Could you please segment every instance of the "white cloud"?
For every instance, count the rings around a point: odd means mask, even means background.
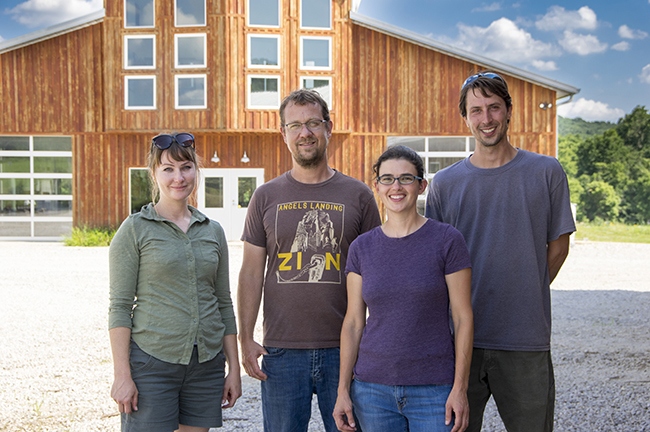
[[[14,20],[30,28],[42,27],[52,25],[82,16],[98,10],[103,7],[103,0],[28,0],[5,12],[12,15]]]
[[[458,39],[448,41],[453,45],[484,56],[511,63],[531,63],[545,57],[553,57],[561,55],[560,47],[533,39],[531,34],[520,28],[512,21],[506,18],[501,18],[491,23],[487,28],[458,24],[459,34]]]
[[[630,48],[630,44],[626,41],[623,41],[611,46],[611,49],[619,51],[628,51]]]
[[[644,31],[632,29],[625,25],[623,25],[619,28],[618,33],[621,38],[628,39],[643,39],[647,37],[648,33]]]
[[[558,6],[551,6],[546,14],[535,23],[536,26],[539,30],[550,31],[572,29],[583,29],[592,30],[596,28],[598,23],[595,12],[587,6],[582,7],[576,11],[566,11],[565,8]]]
[[[558,69],[556,63],[553,61],[551,61],[533,60],[532,65],[539,70],[544,71],[554,71]]]
[[[605,51],[608,46],[606,43],[601,43],[596,36],[590,35],[577,34],[569,30],[565,30],[563,39],[559,41],[560,45],[567,51],[571,53],[575,53],[582,56],[594,53],[600,53]]]
[[[471,12],[492,12],[497,11],[501,9],[501,4],[497,2],[495,2],[489,5],[483,3],[481,7],[478,7],[471,10]]]
[[[558,106],[558,115],[567,118],[574,118],[579,117],[587,121],[616,121],[625,115],[625,113],[622,109],[616,108],[610,108],[608,104],[601,102],[580,98],[577,101],[563,105]]]
[[[645,83],[650,84],[650,63],[643,68],[641,73],[639,76],[641,82]]]
[[[1,35],[0,37],[0,41],[1,43],[4,39],[5,40]]]

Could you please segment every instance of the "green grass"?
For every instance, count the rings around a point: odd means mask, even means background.
[[[577,223],[576,240],[583,240],[607,242],[640,243],[650,243],[650,225],[628,225],[616,223],[603,222],[605,223]]]
[[[99,247],[104,246],[109,246],[112,239],[116,231],[114,230],[98,228],[78,228],[74,227],[71,236],[65,236],[63,241],[66,246]]]

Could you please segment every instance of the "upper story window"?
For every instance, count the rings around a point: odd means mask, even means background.
[[[300,78],[301,88],[314,90],[319,93],[322,98],[326,101],[330,110],[332,109],[332,77],[319,77],[315,76],[313,77],[303,76]]]
[[[155,35],[128,35],[124,37],[124,69],[155,69]]]
[[[125,28],[150,27],[154,27],[154,0],[124,0],[125,14],[124,12],[125,20]]]
[[[203,75],[175,75],[176,85],[176,92],[175,105],[176,109],[203,109],[207,107],[207,88],[206,83],[207,77],[204,73]]]
[[[156,98],[155,87],[156,77],[153,75],[133,75],[131,76],[125,76],[125,109],[156,109]]]
[[[280,27],[280,0],[248,0],[248,26],[255,27]]]
[[[300,5],[300,22],[301,28],[314,29],[332,29],[331,20],[331,0],[301,0]]]
[[[280,95],[279,91],[280,85],[280,76],[264,75],[248,75],[248,108],[259,109],[278,109],[280,105]]]
[[[280,67],[280,35],[268,35],[248,34],[248,68],[269,68],[276,69]]]
[[[300,69],[307,70],[332,70],[332,51],[331,47],[332,37],[305,36],[300,36]]]
[[[206,33],[201,34],[175,34],[175,68],[202,68],[207,67],[206,59],[207,57]]]
[[[175,0],[175,24],[177,27],[198,26],[206,26],[206,4],[205,0]]]

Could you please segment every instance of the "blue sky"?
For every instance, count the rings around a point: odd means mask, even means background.
[[[580,117],[586,120],[616,121],[639,104],[650,108],[650,0],[569,0],[545,2],[529,0],[489,1],[473,0],[361,0],[359,13],[490,58],[510,64],[582,89],[572,103],[558,107],[559,114],[569,118]],[[103,6],[103,0],[0,0],[0,40],[6,40],[95,11]]]

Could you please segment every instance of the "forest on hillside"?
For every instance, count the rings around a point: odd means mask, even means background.
[[[632,112],[619,119],[617,123],[601,122],[587,122],[580,118],[572,119],[559,118],[558,158],[567,173],[572,202],[577,203],[577,220],[598,222],[605,221],[633,224],[643,224],[650,223],[650,115],[644,106],[637,106]]]

